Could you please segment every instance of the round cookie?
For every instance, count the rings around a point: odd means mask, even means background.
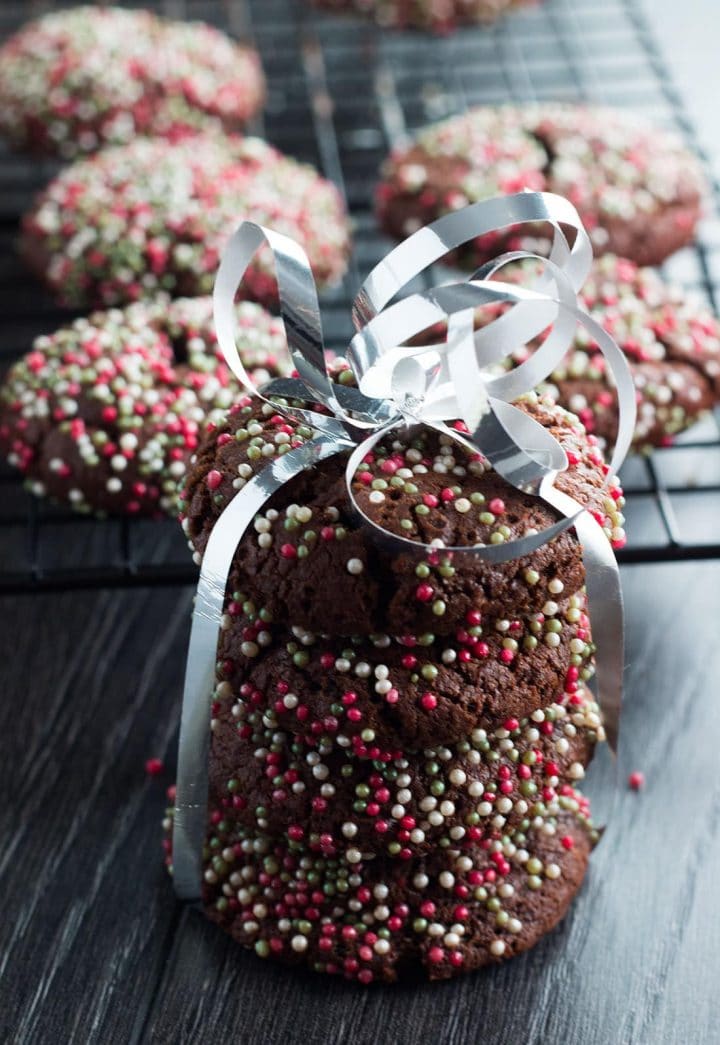
[[[220,356],[213,330],[211,298],[134,303],[123,310],[95,313],[34,342],[32,350],[10,368],[0,388],[0,453],[25,474],[29,490],[67,503],[78,511],[146,515],[177,512],[177,490],[207,418],[220,419],[238,394],[237,383]],[[289,369],[282,322],[251,302],[237,305],[239,342],[245,365],[258,384]]]
[[[87,6],[51,13],[25,25],[0,47],[0,131],[16,148],[71,158],[109,144],[127,143],[141,133],[176,139],[214,122],[223,129],[238,130],[260,109],[264,95],[264,81],[256,51],[236,44],[222,32],[204,23],[164,21],[149,11]]]
[[[355,753],[376,757],[382,752],[429,747],[464,739],[478,726],[489,727],[512,718],[524,718],[565,689],[570,693],[591,677],[593,647],[583,594],[545,605],[548,612],[517,620],[477,618],[443,640],[430,634],[394,638],[388,635],[335,639],[273,624],[267,611],[258,608],[237,589],[227,599],[218,648],[218,692],[259,710],[280,729],[332,740],[339,734]]]
[[[577,208],[597,253],[611,252],[644,265],[660,264],[670,254],[693,241],[706,183],[700,164],[675,134],[655,128],[626,111],[568,104],[526,106],[479,107],[420,131],[411,145],[394,153],[385,164],[377,198],[378,217],[385,231],[399,240],[444,214],[492,196],[529,189],[551,191],[567,197]],[[528,227],[482,236],[447,259],[466,268],[474,268],[503,251],[527,244]],[[547,239],[549,229],[539,224],[532,241]]]
[[[247,827],[286,840],[304,840],[310,849],[327,857],[354,852],[409,859],[467,841],[477,845],[498,830],[508,832],[527,819],[546,816],[546,806],[583,777],[597,741],[604,739],[598,707],[586,689],[563,695],[523,720],[508,718],[500,725],[485,730],[478,725],[465,739],[453,745],[434,744],[419,751],[381,751],[370,738],[352,745],[348,736],[325,727],[325,737],[284,732],[277,724],[283,720],[253,703],[254,693],[248,683],[236,697],[230,694],[213,702],[210,803]]]
[[[175,143],[159,139],[138,139],[127,145],[108,148],[61,171],[40,196],[22,223],[21,251],[27,263],[64,305],[75,307],[117,305],[165,290],[173,296],[196,296],[211,292],[222,249],[241,220],[247,217],[294,238],[305,248],[320,286],[341,278],[350,246],[348,224],[340,193],[311,167],[287,157],[257,138],[205,133]],[[277,294],[272,257],[264,251],[251,264],[242,283],[241,296],[265,303],[275,303]]]
[[[634,447],[639,450],[666,445],[720,401],[720,324],[710,309],[691,293],[665,283],[656,272],[611,255],[597,260],[581,295],[584,306],[615,339],[628,357],[637,393],[638,415],[634,438]],[[580,417],[587,430],[612,446],[617,433],[617,399],[606,374],[603,357],[582,329],[578,330],[572,355],[551,376],[546,386],[549,392]],[[516,361],[521,363],[523,355],[517,354]]]
[[[720,323],[709,307],[693,293],[668,283],[655,271],[609,254],[596,259],[589,277],[579,294],[580,303],[615,339],[628,359],[637,393],[637,421],[632,444],[639,452],[670,444],[678,433],[685,430],[720,401]],[[578,326],[571,351],[540,388],[578,416],[588,432],[596,434],[602,445],[614,445],[617,434],[617,397],[600,350],[583,328]],[[534,274],[534,266],[507,266],[497,275],[500,279],[527,283]],[[494,305],[476,311],[476,327],[482,327],[503,310]],[[520,365],[531,353],[524,347],[515,351],[510,361]],[[444,334],[441,325],[426,333],[428,342]],[[542,341],[539,337],[531,349]]]
[[[510,619],[538,612],[557,595],[571,596],[585,584],[580,546],[574,533],[566,531],[528,556],[497,565],[438,548],[429,553],[390,552],[356,524],[346,493],[343,454],[315,468],[306,470],[276,493],[241,539],[234,559],[239,588],[275,620],[329,635],[449,635],[468,624],[468,614],[505,615]],[[482,459],[476,460],[447,437],[422,428],[401,441],[380,443],[354,479],[354,493],[366,513],[392,532],[411,538],[461,545],[499,543],[553,524],[556,514],[542,502],[507,485]],[[221,426],[207,433],[188,479],[183,497],[183,526],[200,557],[215,521],[237,490],[269,459],[312,436],[310,428],[294,425],[270,406],[248,397],[236,406]],[[622,545],[622,492],[615,478],[603,489],[608,467],[576,418],[555,404],[532,394],[517,403],[561,441],[571,464],[556,484],[591,510],[615,545]]]
[[[534,3],[539,0],[314,0],[315,7],[331,11],[351,12],[368,16],[384,28],[406,29],[413,28],[433,31],[440,34],[449,32],[461,25],[489,24],[514,9]]]
[[[588,802],[570,787],[554,804],[547,818],[497,837],[488,845],[438,851],[425,858],[410,861],[362,859],[354,862],[316,856],[301,841],[285,843],[248,831],[231,818],[213,809],[204,860],[203,896],[206,915],[257,955],[366,983],[413,978],[444,979],[513,957],[531,947],[560,922],[582,883],[596,834],[590,823]],[[166,831],[172,828],[172,809],[165,820]],[[172,854],[167,839],[168,863],[172,869]]]

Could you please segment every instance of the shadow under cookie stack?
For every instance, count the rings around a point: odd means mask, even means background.
[[[545,504],[510,487],[482,460],[430,429],[379,443],[352,480],[360,509],[390,532],[438,545],[436,552],[413,555],[386,550],[356,525],[346,493],[343,454],[297,476],[271,498],[239,543],[228,584],[213,699],[209,784],[209,825],[203,861],[203,902],[209,916],[256,953],[367,983],[417,975],[440,979],[511,957],[535,944],[561,920],[583,879],[595,836],[588,801],[577,788],[603,731],[597,706],[585,684],[593,672],[580,543],[570,530],[525,558],[494,566],[441,547],[508,541],[555,521]],[[183,505],[185,529],[199,561],[214,524],[231,497],[268,461],[311,438],[312,431],[248,396],[206,438],[190,476]],[[615,479],[602,489],[607,469],[591,436],[562,408],[534,394],[519,405],[561,442],[571,464],[557,484],[592,511],[613,543],[621,540],[622,491]]]

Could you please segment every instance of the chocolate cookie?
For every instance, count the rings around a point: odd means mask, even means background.
[[[195,296],[210,293],[224,244],[244,216],[298,240],[307,253],[320,285],[337,280],[345,270],[348,251],[348,224],[339,191],[308,165],[298,163],[258,139],[207,133],[174,143],[160,139],[138,139],[127,145],[106,149],[65,169],[51,182],[22,223],[21,251],[28,264],[47,284],[62,303],[74,307],[113,305],[129,302],[162,290],[176,296]],[[271,256],[262,252],[252,263],[242,283],[242,296],[265,303],[274,303],[277,295]]]
[[[574,532],[565,532],[527,557],[495,565],[465,555],[445,553],[440,543],[436,552],[417,554],[389,552],[357,525],[346,495],[343,454],[306,471],[279,490],[242,538],[235,556],[237,584],[231,580],[230,591],[240,589],[277,621],[329,635],[450,635],[473,620],[469,613],[514,618],[540,612],[562,592],[567,599],[585,583],[581,549]],[[398,535],[451,545],[496,544],[553,524],[557,516],[543,503],[510,487],[481,459],[473,459],[465,450],[429,429],[421,429],[400,440],[379,444],[354,479],[354,492],[367,514]],[[200,556],[218,515],[233,496],[267,460],[313,435],[309,428],[293,425],[271,408],[249,398],[203,441],[188,481],[183,504],[184,528]],[[616,480],[601,489],[608,468],[575,416],[533,394],[518,403],[560,440],[569,456],[570,468],[558,478],[558,486],[592,510],[616,546],[622,543],[622,492]]]
[[[71,158],[109,144],[128,143],[141,133],[176,139],[214,123],[227,130],[238,130],[258,111],[264,98],[264,83],[257,52],[239,45],[218,30],[201,22],[166,22],[148,11],[86,6],[48,14],[24,26],[0,47],[0,132],[17,148]]]
[[[720,401],[720,322],[696,294],[665,282],[657,272],[610,254],[595,260],[591,274],[578,296],[581,304],[603,328],[610,332],[626,355],[636,387],[638,414],[633,443],[635,449],[641,451],[668,444]],[[599,349],[583,328],[578,327],[571,351],[540,388],[578,416],[588,432],[596,434],[603,445],[613,445],[617,435],[617,397]],[[520,266],[506,266],[497,276],[504,281],[529,284],[537,269],[527,263]],[[482,327],[501,312],[503,307],[487,306],[476,312],[476,327]],[[530,353],[525,347],[514,352],[509,363],[522,364]],[[425,340],[430,341],[443,334],[440,325],[427,333]]]
[[[539,0],[313,0],[316,7],[331,11],[352,12],[369,16],[384,28],[406,29],[411,28],[427,30],[442,34],[449,32],[461,25],[480,24],[490,24],[511,10],[534,3]]]
[[[140,303],[79,319],[51,335],[37,338],[31,351],[10,368],[0,389],[0,452],[26,475],[29,490],[68,503],[78,511],[146,515],[177,512],[177,489],[207,418],[220,418],[239,395],[236,381],[220,357],[213,331],[211,298]],[[239,342],[245,365],[259,384],[286,371],[288,364],[282,323],[258,306],[247,301],[237,306]]]
[[[628,358],[637,392],[638,416],[634,439],[635,448],[641,450],[669,444],[678,433],[689,427],[720,400],[720,324],[710,309],[689,292],[667,284],[654,270],[639,268],[630,262],[610,256],[596,260],[592,276],[583,289],[581,300],[597,321],[614,337]],[[603,442],[613,443],[617,433],[617,399],[605,373],[604,359],[580,329],[571,355],[549,380],[547,390],[569,409],[578,414],[588,431],[597,434]]]
[[[260,711],[276,727],[319,739],[343,736],[343,746],[374,758],[382,752],[429,747],[466,738],[476,727],[493,727],[499,722],[529,715],[567,688],[569,692],[591,677],[593,647],[583,594],[545,605],[548,612],[516,620],[478,616],[444,640],[430,634],[397,638],[386,635],[335,639],[273,624],[267,610],[259,609],[237,589],[228,597],[218,649],[218,693]]]
[[[359,853],[345,860],[314,855],[302,841],[284,842],[245,830],[229,815],[214,811],[204,859],[204,902],[207,915],[256,954],[364,983],[411,978],[443,979],[515,956],[534,945],[560,922],[583,880],[595,834],[590,823],[588,802],[570,787],[553,805],[547,817],[497,837],[487,846],[452,847],[412,861],[369,859]],[[166,828],[171,829],[173,811],[169,811]]]
[[[604,739],[598,707],[585,689],[564,695],[521,721],[508,717],[501,725],[486,729],[477,726],[464,740],[450,746],[435,744],[420,750],[383,751],[368,734],[353,745],[349,736],[325,723],[321,739],[310,729],[303,735],[285,732],[277,726],[282,717],[255,705],[252,686],[247,684],[236,697],[220,686],[213,708],[210,789],[210,803],[251,829],[266,832],[277,838],[305,841],[311,851],[334,857],[352,850],[407,859],[458,844],[463,839],[478,844],[498,830],[509,831],[528,819],[546,816],[546,810],[566,788],[582,779],[597,740]]]
[[[389,234],[399,240],[441,215],[495,195],[528,189],[553,191],[567,197],[576,206],[598,253],[611,252],[645,265],[658,264],[681,247],[693,241],[706,183],[700,164],[675,134],[655,128],[626,111],[567,104],[523,106],[479,107],[420,131],[411,145],[394,153],[385,164],[377,199],[379,221]],[[471,269],[505,250],[526,244],[517,228],[481,237],[448,260]],[[532,239],[546,239],[549,230],[539,224]]]

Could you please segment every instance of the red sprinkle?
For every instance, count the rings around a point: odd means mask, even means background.
[[[421,583],[416,590],[416,599],[421,602],[428,602],[433,598],[434,590],[429,584]]]
[[[640,771],[637,770],[630,773],[628,779],[628,783],[631,789],[638,791],[644,787],[645,781],[644,774]]]
[[[207,486],[210,490],[214,490],[218,488],[222,481],[222,473],[216,469],[212,469],[207,473],[206,482]]]
[[[164,764],[162,760],[158,758],[148,758],[145,763],[145,771],[148,776],[160,776],[164,771]]]

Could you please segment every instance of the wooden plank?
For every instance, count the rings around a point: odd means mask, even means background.
[[[147,756],[174,757],[176,723],[191,596],[189,590],[152,592],[80,594],[0,601],[0,657],[6,673],[0,710],[0,791],[5,797],[0,814],[3,843],[0,861],[0,890],[7,912],[0,925],[0,1040],[14,1043],[79,1042],[127,1043],[142,1025],[178,912],[161,861],[160,826],[168,778],[150,780],[143,769]]]

